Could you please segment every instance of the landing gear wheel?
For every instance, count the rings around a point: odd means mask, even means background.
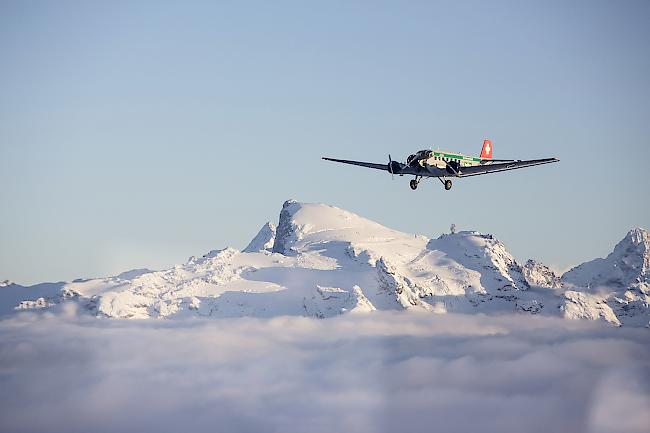
[[[418,186],[418,182],[414,179],[412,179],[409,184],[411,189],[414,190],[416,190]]]
[[[452,187],[452,181],[448,179],[444,182],[445,191],[446,190],[450,190]]]

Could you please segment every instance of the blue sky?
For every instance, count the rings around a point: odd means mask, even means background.
[[[650,227],[649,181],[650,129],[649,2],[518,2],[6,2],[0,3],[0,204],[0,276],[22,283],[110,275],[136,267],[162,268],[226,244],[243,248],[266,220],[276,221],[282,202],[288,198],[337,205],[399,230],[437,236],[451,225],[494,233],[521,262],[532,256],[560,269],[608,253],[632,226]],[[495,158],[560,157],[559,164],[457,181],[448,193],[435,181],[425,181],[415,193],[408,188],[408,179],[319,160],[322,155],[384,163],[388,154],[402,161],[414,150],[430,147],[477,154],[485,137],[493,140]]]

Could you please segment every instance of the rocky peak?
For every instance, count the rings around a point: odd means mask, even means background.
[[[636,228],[629,231],[623,240],[622,240],[615,246],[614,251],[609,255],[617,258],[624,271],[628,271],[638,275],[646,282],[650,265],[650,237],[648,231],[642,228]]]
[[[244,252],[272,251],[275,240],[276,232],[276,226],[270,222],[266,222],[262,227],[257,234],[243,251]]]
[[[561,280],[549,267],[541,263],[531,259],[530,258],[522,268],[522,272],[526,280],[530,285],[549,288],[561,288]]]
[[[280,215],[273,247],[273,252],[285,255],[294,255],[299,252],[304,252],[312,245],[322,244],[326,242],[361,243],[370,241],[375,242],[380,239],[392,239],[412,236],[389,229],[375,222],[335,206],[313,203],[302,203],[291,200],[287,200],[283,205]]]
[[[297,239],[296,228],[293,221],[293,216],[300,209],[300,204],[291,199],[284,202],[282,209],[280,213],[278,225],[276,231],[272,248],[272,252],[286,255],[289,253],[291,243]]]
[[[582,264],[570,270],[562,276],[562,281],[571,285],[589,288],[608,287],[616,289],[628,287],[635,284],[648,284],[650,274],[650,243],[648,231],[641,228],[636,228],[629,231],[625,237],[617,244],[612,252],[604,259],[599,258]]]

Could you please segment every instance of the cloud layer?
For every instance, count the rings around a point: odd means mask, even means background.
[[[650,332],[646,329],[613,328],[599,323],[524,316],[495,317],[452,315],[423,315],[410,313],[349,315],[325,320],[298,318],[163,321],[118,321],[80,317],[70,307],[56,314],[26,313],[0,323],[0,431],[25,432],[149,431],[310,432],[352,431],[359,432],[523,432],[647,432],[650,425]]]

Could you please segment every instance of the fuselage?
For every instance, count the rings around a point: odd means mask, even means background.
[[[413,165],[417,164],[424,168],[427,166],[433,166],[441,169],[445,169],[448,163],[457,164],[461,167],[468,167],[481,165],[487,161],[478,157],[477,157],[456,153],[434,150],[421,150],[407,159],[407,165]]]

